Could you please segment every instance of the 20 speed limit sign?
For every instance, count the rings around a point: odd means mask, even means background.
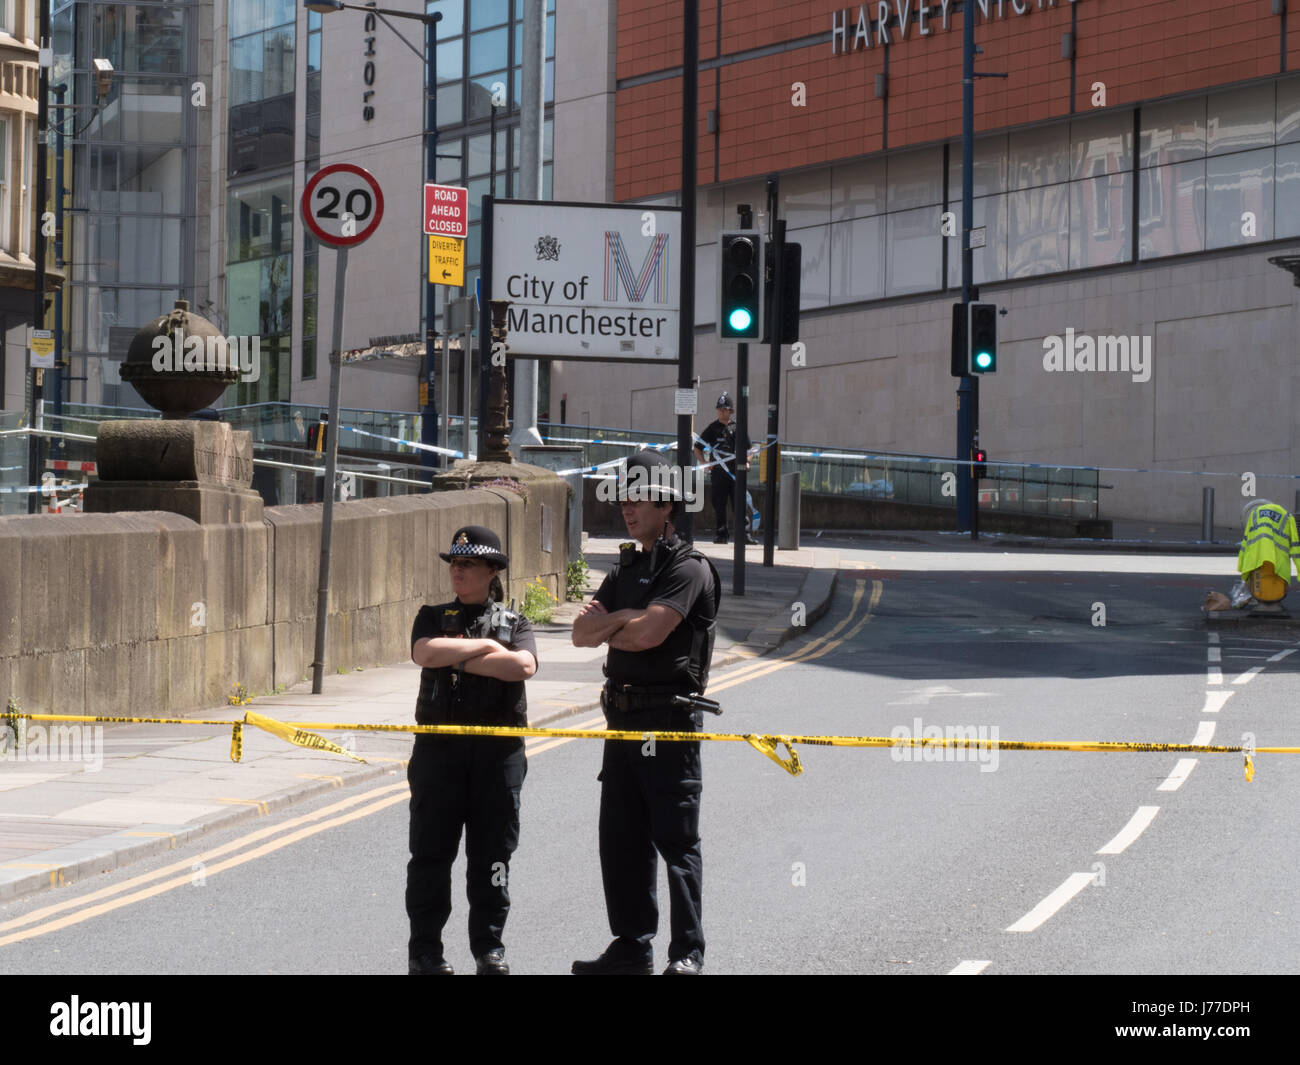
[[[301,212],[307,228],[321,243],[334,248],[355,246],[369,238],[377,228],[383,216],[384,200],[377,180],[362,167],[348,163],[338,163],[323,167],[308,180],[301,198]]]

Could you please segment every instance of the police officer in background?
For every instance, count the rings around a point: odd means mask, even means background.
[[[619,493],[622,516],[633,542],[621,546],[619,563],[575,621],[572,639],[576,647],[609,644],[602,703],[610,730],[653,731],[700,731],[701,713],[674,704],[674,696],[705,691],[721,586],[711,562],[674,533],[672,521],[682,506],[681,490],[667,487],[670,466],[654,451],[643,451],[626,461],[626,480]],[[702,864],[699,829],[701,774],[699,742],[664,741],[649,747],[636,741],[606,741],[603,752],[599,830],[601,868],[610,928],[615,939],[598,959],[573,963],[574,974],[653,974],[652,940],[658,929],[656,850],[667,865],[671,913],[671,938],[665,975],[694,975],[702,972],[705,943],[701,924]]]
[[[698,464],[703,465],[706,461],[723,460],[710,469],[709,491],[716,522],[715,543],[726,543],[728,539],[727,506],[731,502],[738,535],[745,535],[748,543],[753,544],[758,542],[749,534],[747,518],[734,514],[734,491],[737,466],[737,427],[734,422],[734,404],[728,393],[724,392],[718,397],[716,408],[717,418],[699,434],[700,440],[709,448],[708,460],[698,443],[694,449]],[[748,453],[751,447],[751,441],[746,437],[740,450],[745,453],[740,465],[740,469],[749,470]]]
[[[410,842],[406,902],[410,925],[410,974],[450,975],[454,972],[443,956],[442,931],[451,911],[451,868],[457,854],[462,826],[465,831],[470,946],[480,975],[509,975],[501,937],[510,906],[507,882],[509,860],[518,843],[520,794],[526,770],[523,738],[417,734],[408,770],[410,789]],[[481,526],[465,526],[455,533],[449,552],[439,554],[449,565],[455,601],[421,608],[412,628],[411,659],[422,668],[416,723],[522,727],[528,725],[524,680],[536,673],[537,663],[534,636],[529,621],[499,607],[505,595],[498,574],[509,562],[495,533]]]

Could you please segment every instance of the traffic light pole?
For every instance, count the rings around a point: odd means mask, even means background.
[[[745,554],[748,538],[748,530],[746,519],[747,473],[745,467],[748,457],[748,407],[749,345],[741,341],[737,346],[737,397],[733,497],[733,595],[745,596]],[[738,207],[740,229],[747,230],[753,228],[751,205],[741,203]],[[760,288],[762,279],[762,255],[758,254]],[[725,521],[725,513],[719,516],[719,528]]]
[[[763,567],[774,566],[775,534],[777,511],[777,466],[779,461],[778,426],[780,380],[781,374],[781,342],[784,324],[782,320],[783,298],[783,279],[782,261],[784,257],[786,222],[776,218],[779,206],[778,191],[778,178],[774,176],[768,179],[768,205],[774,251],[773,258],[773,302],[768,312],[770,335],[770,350],[766,445],[765,518],[763,525]]]
[[[694,390],[695,263],[698,115],[698,51],[699,17],[698,0],[684,0],[683,15],[682,134],[681,185],[682,268],[680,272],[678,390]],[[682,485],[686,484],[685,472],[693,461],[692,414],[679,414],[677,428],[677,462],[682,472]],[[694,514],[685,509],[681,515],[681,525],[677,530],[688,543],[694,536]]]
[[[971,235],[973,215],[974,37],[974,3],[968,0],[963,6],[962,126],[962,302],[964,310],[974,299]],[[973,541],[978,539],[978,505],[972,468],[969,464],[978,431],[978,384],[968,372],[961,379],[957,392],[957,531],[969,530]]]

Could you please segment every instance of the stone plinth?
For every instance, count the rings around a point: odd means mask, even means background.
[[[262,521],[264,505],[260,494],[250,488],[253,469],[252,435],[219,422],[175,420],[156,421],[128,420],[101,423],[97,436],[98,482],[86,488],[84,509],[90,513],[150,510],[162,510],[181,514],[200,524]]]

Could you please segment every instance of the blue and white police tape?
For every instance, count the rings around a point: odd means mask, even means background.
[[[0,487],[0,493],[9,494],[28,494],[37,493],[51,495],[62,493],[75,493],[85,490],[86,484],[76,484],[74,485],[50,485],[10,487]]]
[[[455,450],[397,438],[360,429],[353,426],[343,425],[342,428],[364,436],[382,440],[410,448],[448,455],[455,458],[464,458],[468,457],[471,461],[476,459],[477,455],[471,454],[467,456],[463,451]]]
[[[605,439],[601,438],[573,438],[550,436],[546,436],[542,438],[548,442],[596,444],[615,446],[624,446],[636,449],[648,449],[661,447],[666,445],[655,445],[648,441],[637,442]],[[669,444],[665,446],[673,446]]]
[[[585,476],[590,476],[601,470],[622,465],[627,461],[625,457],[620,458],[589,466],[556,471],[557,476],[563,476],[581,473]],[[642,449],[656,451],[661,453],[667,449],[675,447],[675,442],[652,445],[648,445]],[[607,477],[615,475],[601,475],[601,477]]]

